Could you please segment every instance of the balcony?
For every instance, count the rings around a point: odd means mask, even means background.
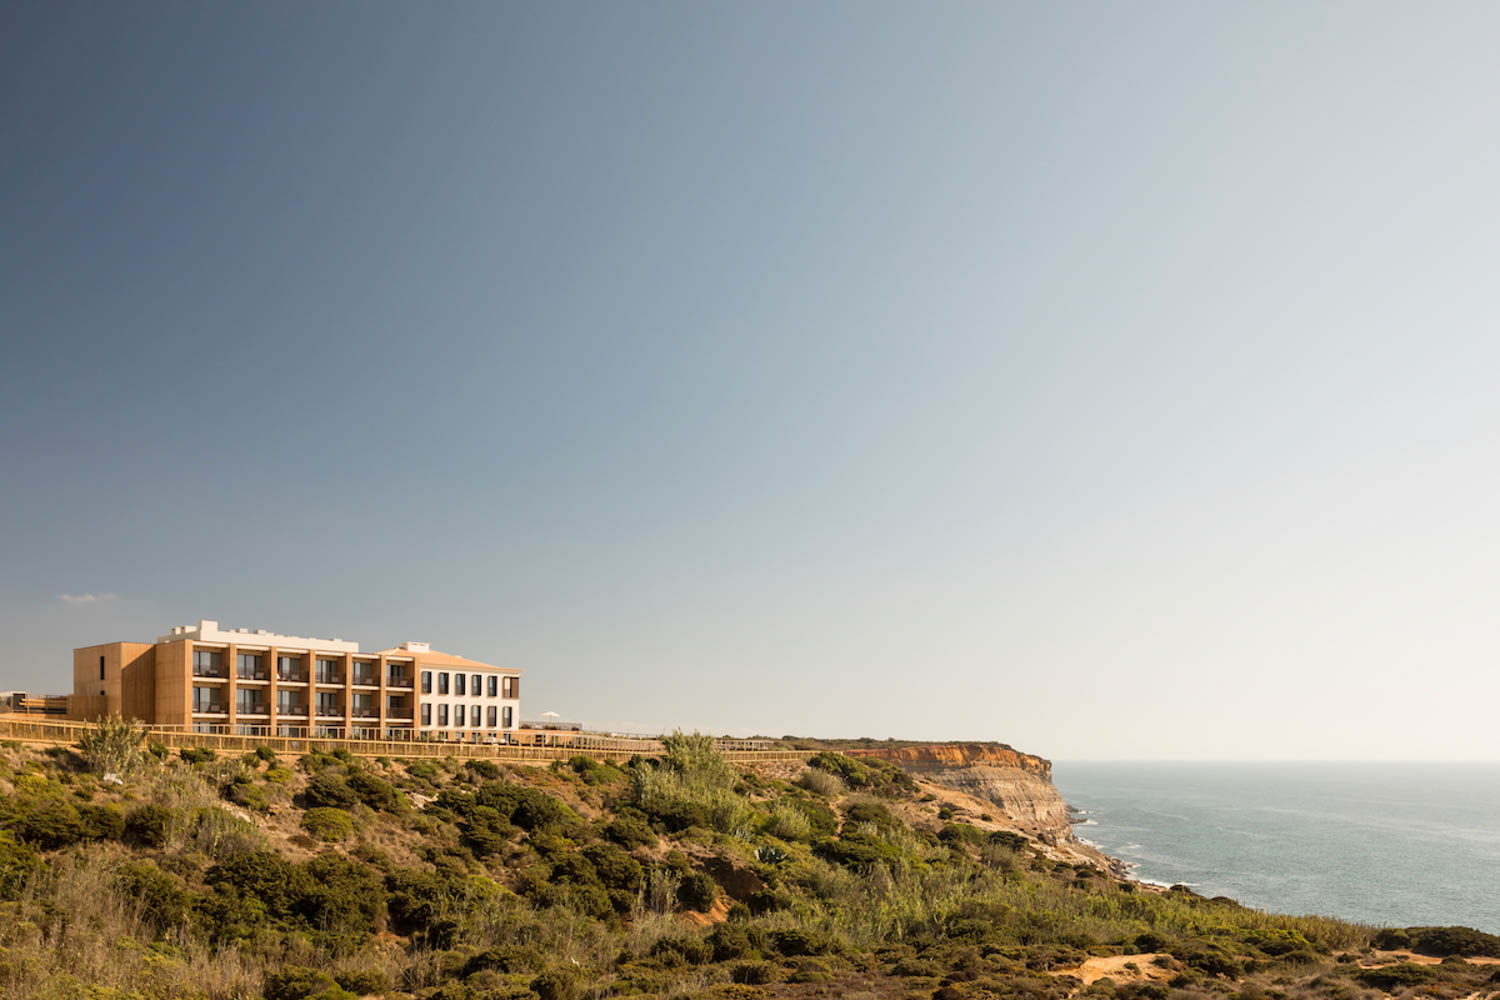
[[[237,679],[242,681],[263,682],[269,681],[270,677],[269,672],[264,669],[257,670],[245,669],[241,669],[236,672]]]
[[[325,686],[343,686],[343,681],[341,673],[336,671],[327,671],[319,670],[316,675],[315,680],[318,685]]]
[[[353,685],[360,686],[379,687],[378,672],[371,670],[361,670],[356,668],[353,674]]]
[[[298,671],[278,671],[277,678],[279,683],[290,684],[304,684],[308,681],[306,671]]]
[[[193,706],[193,714],[206,714],[227,715],[227,704],[222,702],[195,702]]]
[[[192,677],[197,678],[228,680],[228,675],[227,671],[223,666],[215,667],[194,665]]]
[[[409,689],[414,686],[414,677],[403,672],[391,671],[388,676],[387,687],[394,688]]]
[[[307,706],[303,704],[288,703],[284,704],[279,703],[277,707],[277,715],[287,717],[305,718],[307,715]]]
[[[317,716],[320,718],[343,718],[345,713],[341,705],[319,705],[317,709]]]

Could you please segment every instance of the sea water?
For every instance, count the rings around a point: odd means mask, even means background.
[[[1074,833],[1131,866],[1133,877],[1167,885],[1181,883],[1206,896],[1228,896],[1255,908],[1290,914],[1321,914],[1381,925],[1461,924],[1500,934],[1500,762],[1261,763],[1061,762],[1054,764],[1054,782],[1076,814]]]

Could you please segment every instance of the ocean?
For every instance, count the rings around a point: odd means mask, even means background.
[[[1161,884],[1183,883],[1202,895],[1230,897],[1255,908],[1290,914],[1320,914],[1382,925],[1461,924],[1500,934],[1500,762],[1260,763],[1056,762],[1052,778],[1069,805],[1080,811],[1074,833],[1131,866],[1133,877]]]

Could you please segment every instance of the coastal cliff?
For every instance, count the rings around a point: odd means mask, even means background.
[[[919,779],[957,791],[991,805],[1016,828],[1047,843],[1059,844],[1073,841],[1067,805],[1051,781],[1051,761],[996,743],[967,742],[963,743],[921,744],[843,751],[851,755],[877,757],[897,765]]]

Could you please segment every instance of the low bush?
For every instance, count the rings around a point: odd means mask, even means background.
[[[357,1000],[355,995],[340,987],[333,977],[321,970],[293,965],[267,975],[262,989],[266,1000],[336,1000]]]
[[[301,826],[311,837],[324,842],[342,842],[353,834],[354,826],[352,817],[344,810],[333,807],[320,806],[308,810],[303,817]]]
[[[1420,986],[1436,982],[1443,977],[1434,967],[1420,965],[1408,962],[1403,962],[1383,967],[1356,970],[1352,977],[1365,986],[1381,990],[1390,991]]]
[[[678,887],[677,897],[680,904],[690,910],[705,912],[712,908],[718,894],[718,886],[710,876],[701,872],[692,872],[684,877]]]
[[[359,796],[344,775],[330,769],[319,770],[309,782],[303,794],[308,807],[319,807],[347,809],[359,803]]]
[[[215,751],[209,748],[181,748],[178,753],[181,760],[191,765],[211,762],[217,759],[217,755]]]
[[[582,993],[577,977],[572,971],[565,968],[548,969],[534,978],[529,985],[530,990],[541,1000],[578,1000]]]
[[[1500,937],[1465,926],[1425,926],[1408,928],[1406,932],[1411,950],[1420,954],[1438,957],[1455,956],[1478,957],[1500,957]]]
[[[809,767],[798,778],[796,784],[814,794],[827,798],[836,798],[844,793],[847,789],[842,780],[835,774],[827,770]]]

